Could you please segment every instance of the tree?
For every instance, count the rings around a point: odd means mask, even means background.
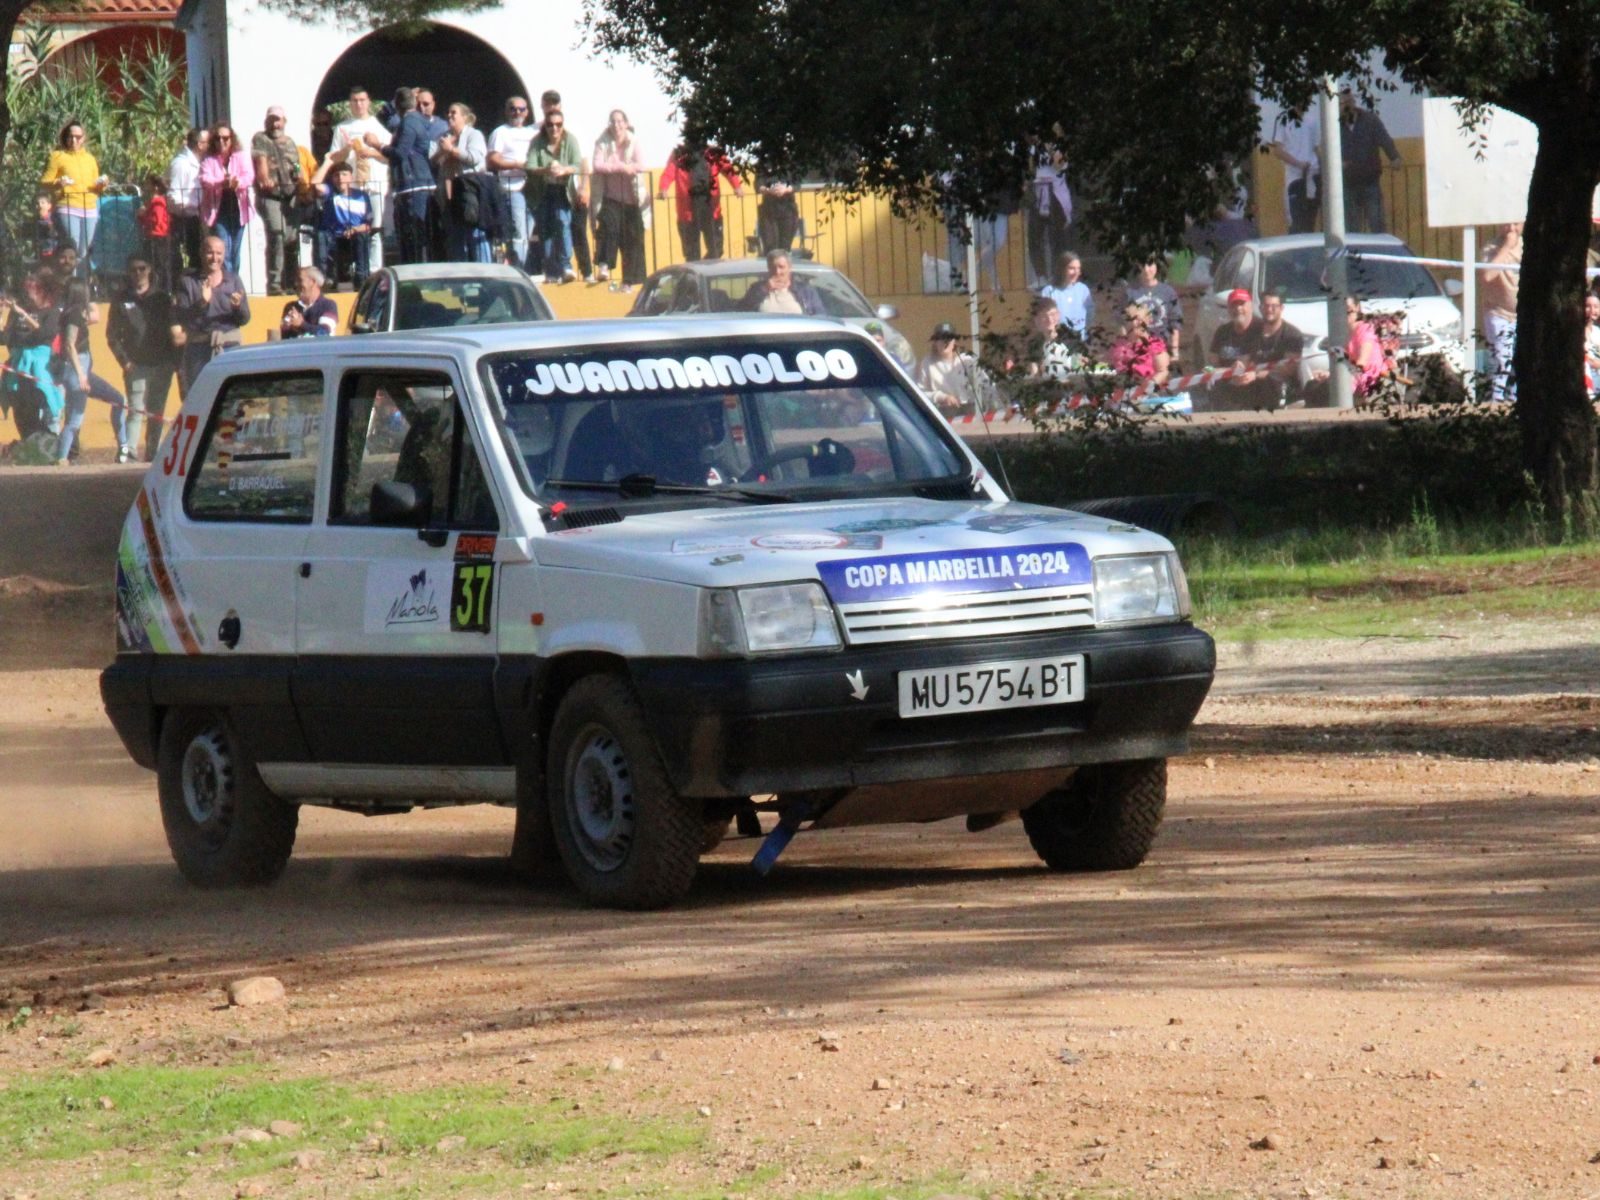
[[[1258,147],[1259,96],[1303,111],[1324,75],[1365,78],[1374,51],[1403,79],[1417,86],[1518,112],[1539,127],[1541,141],[1529,195],[1516,358],[1523,463],[1556,513],[1596,486],[1596,421],[1581,384],[1582,287],[1590,202],[1600,171],[1600,0],[1351,0],[1234,0],[1209,6],[1186,0],[1017,0],[1007,5],[972,4],[970,0],[813,0],[713,6],[701,0],[588,0],[595,43],[652,64],[680,102],[688,136],[712,140],[771,168],[828,176],[847,188],[879,190],[911,209],[950,203],[981,214],[989,196],[1024,184],[1030,140],[1058,141],[1066,147],[1087,231],[1126,263],[1178,244],[1188,218],[1209,215],[1230,186],[1231,169]]]

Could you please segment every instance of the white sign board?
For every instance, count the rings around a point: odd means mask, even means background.
[[[1437,227],[1500,224],[1525,220],[1528,191],[1538,143],[1538,132],[1529,120],[1503,109],[1490,107],[1476,127],[1463,130],[1461,117],[1451,98],[1427,98],[1423,103],[1428,224]],[[1600,220],[1600,195],[1594,213]]]

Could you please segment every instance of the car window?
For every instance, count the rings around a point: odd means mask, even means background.
[[[397,292],[395,330],[408,330],[456,326],[485,325],[553,319],[552,313],[531,282],[508,278],[481,279],[461,278],[412,281],[401,283]]]
[[[1352,247],[1348,263],[1348,280],[1351,292],[1362,298],[1407,299],[1442,295],[1438,282],[1419,264],[1385,261],[1363,256],[1359,247]],[[1269,254],[1265,258],[1265,288],[1282,290],[1287,302],[1325,300],[1329,293],[1324,249],[1318,245]],[[1412,253],[1402,245],[1371,247],[1371,253],[1407,257]]]
[[[869,318],[875,315],[874,310],[849,281],[837,271],[795,271],[794,278],[817,292],[825,314],[836,317]],[[719,292],[727,298],[725,312],[742,308],[752,289],[767,279],[765,270],[746,273],[710,276],[708,282],[714,294],[713,310],[720,310],[714,295]]]
[[[323,420],[323,377],[318,371],[235,377],[225,383],[215,403],[185,492],[185,513],[197,520],[290,523],[310,523],[314,509]]]
[[[346,376],[341,392],[329,523],[345,525],[370,525],[372,492],[379,483],[408,483],[427,493],[429,512],[415,526],[497,531],[498,519],[481,460],[464,420],[456,390],[448,376],[434,372],[362,371]]]
[[[377,332],[387,331],[392,288],[390,276],[386,273],[380,273],[372,285],[368,294],[368,306],[366,317],[369,330]]]
[[[673,284],[672,297],[669,311],[676,313],[696,313],[702,311],[701,293],[699,280],[689,272],[679,273]]]
[[[632,312],[647,316],[662,315],[669,310],[673,274],[668,273],[646,282]]]
[[[523,470],[525,486],[537,500],[587,498],[632,475],[709,491],[732,485],[806,495],[859,494],[914,482],[965,476],[967,464],[951,439],[870,348],[854,342],[758,341],[735,339],[709,350],[703,345],[641,349],[610,347],[556,356],[522,352],[493,356],[485,362],[488,387],[501,401],[506,438]]]
[[[1226,292],[1233,286],[1229,281],[1233,279],[1237,273],[1239,261],[1243,254],[1242,249],[1236,247],[1228,252],[1218,265],[1213,275],[1215,291]]]
[[[1243,289],[1253,292],[1255,287],[1255,254],[1247,250],[1240,254],[1239,260],[1229,281],[1228,285],[1229,289]]]

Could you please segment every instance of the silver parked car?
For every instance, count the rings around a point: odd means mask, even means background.
[[[462,263],[433,263],[387,266],[374,273],[363,286],[349,315],[348,332],[354,334],[554,320],[554,313],[533,280],[520,268],[502,264]]]
[[[674,265],[657,271],[643,284],[628,317],[738,313],[749,291],[768,276],[764,258],[730,260],[714,259]],[[791,262],[793,275],[819,293],[826,315],[864,329],[873,324],[882,325],[885,348],[909,371],[914,365],[917,357],[908,340],[889,323],[900,315],[894,306],[883,304],[873,306],[849,278],[830,266],[794,257]]]

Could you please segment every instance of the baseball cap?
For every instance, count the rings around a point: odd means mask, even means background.
[[[1241,288],[1235,288],[1229,292],[1226,303],[1230,306],[1243,303],[1250,303],[1252,298],[1248,290]]]
[[[941,322],[935,326],[931,335],[930,340],[935,340],[947,338],[952,339],[956,338],[957,334],[952,324],[948,322]]]

